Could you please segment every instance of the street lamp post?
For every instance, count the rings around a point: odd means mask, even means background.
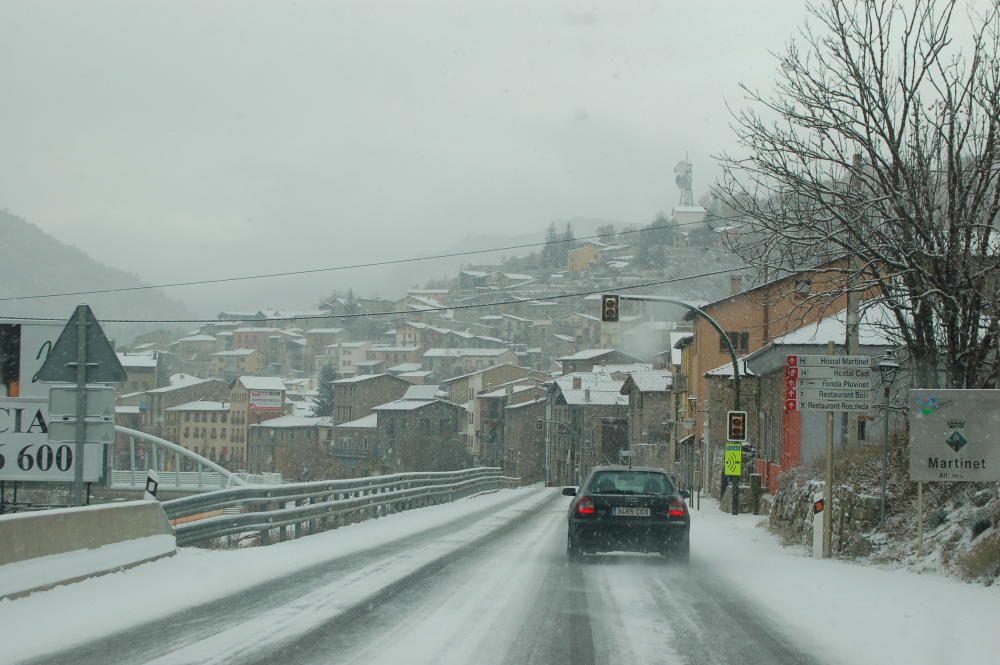
[[[884,524],[886,512],[887,494],[888,441],[889,435],[890,389],[900,365],[895,358],[895,352],[889,348],[878,364],[881,380],[883,385],[884,403],[882,457],[881,480],[880,515],[880,524]]]
[[[570,453],[570,460],[573,470],[573,480],[574,484],[578,484],[578,477],[577,479],[578,469],[576,463],[575,456],[577,447],[576,442],[582,438],[580,434],[571,426],[569,424],[559,420],[543,418],[538,418],[537,421],[542,423],[560,425],[568,429],[574,436],[573,444]],[[548,450],[546,452],[548,456]]]

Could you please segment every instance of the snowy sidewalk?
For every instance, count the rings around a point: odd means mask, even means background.
[[[748,597],[803,645],[804,650],[834,665],[885,665],[896,662],[911,665],[1000,665],[1000,589],[968,584],[946,578],[836,560],[813,559],[800,547],[783,547],[766,528],[766,517],[744,515],[736,517],[719,511],[717,501],[703,499],[701,511],[692,511],[692,565],[717,577],[722,587],[731,588]]]

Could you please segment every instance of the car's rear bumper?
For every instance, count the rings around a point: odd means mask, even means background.
[[[688,538],[690,522],[671,521],[627,520],[608,518],[592,520],[571,520],[569,524],[569,536],[578,549],[588,552],[626,551],[648,552],[663,552],[672,548],[681,546]]]

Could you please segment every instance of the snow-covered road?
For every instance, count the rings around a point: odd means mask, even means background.
[[[660,663],[778,665],[900,662],[885,655],[919,655],[905,662],[988,663],[996,652],[996,637],[975,634],[976,621],[988,622],[1000,594],[939,579],[927,606],[954,593],[971,602],[969,638],[982,640],[983,660],[950,661],[933,635],[893,634],[898,624],[878,603],[877,579],[884,577],[920,596],[923,577],[808,559],[779,548],[753,517],[731,518],[706,501],[693,516],[691,567],[677,567],[654,556],[615,554],[570,565],[565,556],[565,510],[569,500],[550,489],[527,487],[399,515],[269,547],[237,552],[183,552],[173,559],[0,605],[0,625],[13,629],[6,656],[38,663],[258,663],[457,664]],[[91,612],[76,635],[57,634],[44,643],[32,642],[26,612],[58,622],[87,603]],[[841,589],[860,574],[868,586],[846,595]],[[845,597],[839,606],[814,607],[839,593]],[[767,575],[788,576],[771,582],[777,595],[767,594]],[[923,620],[918,608],[908,607],[908,617]],[[896,595],[885,606],[911,600]],[[171,595],[161,585],[187,592]],[[763,581],[749,583],[747,571]],[[160,603],[159,612],[143,608]]]

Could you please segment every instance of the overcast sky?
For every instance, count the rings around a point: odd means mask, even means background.
[[[768,50],[779,50],[805,17],[802,0],[691,2],[442,1],[438,2],[321,1],[0,2],[0,204],[109,265],[135,272],[150,283],[332,265],[450,249],[468,235],[540,233],[550,220],[583,217],[646,223],[678,202],[672,167],[689,152],[698,196],[718,173],[709,156],[733,145],[726,103],[740,105],[739,82],[768,87],[775,67]],[[227,306],[307,306],[334,285],[390,294],[389,270],[169,292],[202,312]],[[429,263],[428,278],[441,274]]]

